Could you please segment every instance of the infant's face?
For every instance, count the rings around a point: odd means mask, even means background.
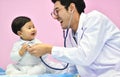
[[[34,39],[36,35],[37,31],[32,21],[31,21],[29,22],[28,22],[22,27],[20,31],[20,35],[19,36],[24,40],[28,40],[29,41]]]

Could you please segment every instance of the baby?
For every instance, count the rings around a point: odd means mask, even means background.
[[[6,72],[7,75],[18,75],[20,74],[25,75],[23,74],[27,75],[31,75],[42,74],[46,72],[46,69],[44,65],[42,64],[41,63],[40,58],[34,56],[28,53],[30,52],[27,52],[27,48],[32,45],[37,43],[41,43],[40,42],[39,40],[35,38],[37,31],[33,23],[30,18],[23,16],[18,16],[20,17],[16,17],[13,21],[11,27],[12,27],[12,31],[21,38],[14,44],[11,54],[11,58],[15,63],[16,64],[12,64],[8,65]]]

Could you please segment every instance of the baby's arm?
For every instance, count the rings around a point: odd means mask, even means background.
[[[27,49],[27,47],[30,45],[26,44],[23,44],[23,45],[20,50],[19,52],[20,56],[22,56],[26,53]]]

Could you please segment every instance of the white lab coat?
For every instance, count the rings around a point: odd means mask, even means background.
[[[67,48],[54,46],[52,50],[52,56],[59,60],[70,63],[75,64],[79,73],[81,76],[82,77],[114,77],[119,75],[119,77],[120,77],[120,30],[105,16],[99,12],[97,11],[93,11],[87,14],[83,13],[82,13],[80,17],[79,24],[76,34],[76,36],[78,44],[76,44],[73,38],[72,30],[70,29],[68,34],[67,41]],[[112,75],[111,71],[114,72],[114,75]]]

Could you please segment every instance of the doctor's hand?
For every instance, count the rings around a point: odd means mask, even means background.
[[[37,57],[39,57],[46,54],[51,54],[52,46],[52,45],[40,43],[33,45],[28,48],[28,52],[32,55],[33,55]]]

